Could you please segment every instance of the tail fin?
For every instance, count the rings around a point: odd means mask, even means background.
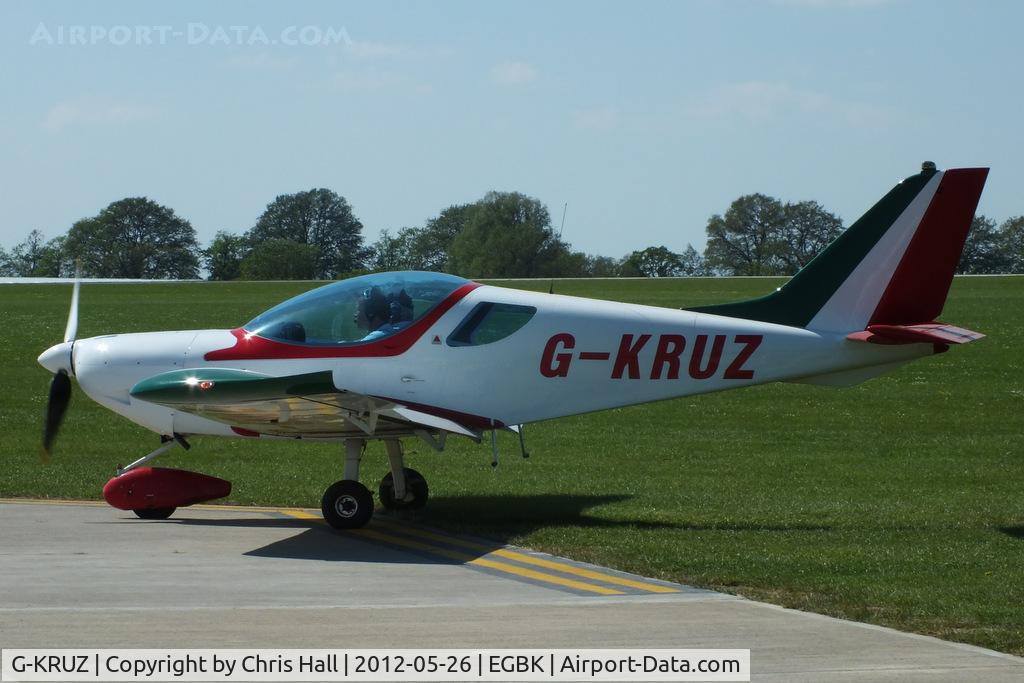
[[[987,167],[937,171],[933,163],[925,162],[920,173],[901,182],[779,290],[759,299],[689,309],[694,311],[828,331],[847,332],[866,329],[869,324],[900,325],[931,322],[941,313],[988,171]]]

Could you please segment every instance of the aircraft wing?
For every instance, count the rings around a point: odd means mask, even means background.
[[[479,440],[480,432],[451,420],[384,399],[336,388],[330,371],[280,377],[230,368],[196,368],[162,373],[138,382],[130,391],[132,397],[226,424],[242,435],[256,435],[322,437],[408,436],[422,432],[451,432]]]

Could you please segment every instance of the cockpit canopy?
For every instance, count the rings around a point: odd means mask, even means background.
[[[263,337],[291,343],[314,345],[339,345],[373,341],[397,333],[425,315],[454,291],[470,281],[455,276],[428,272],[395,272],[360,276],[320,287],[285,301],[255,318],[244,326],[245,331]]]

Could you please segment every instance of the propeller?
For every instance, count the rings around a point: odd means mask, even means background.
[[[80,281],[77,269],[73,288],[72,299],[63,342],[74,342],[77,334],[78,320],[78,306],[80,285]]]
[[[71,398],[71,384],[70,375],[73,371],[73,346],[77,334],[78,320],[78,307],[80,284],[79,276],[76,272],[68,320],[63,343],[55,345],[40,355],[38,361],[54,374],[50,387],[43,435],[42,452],[44,461],[48,459]]]

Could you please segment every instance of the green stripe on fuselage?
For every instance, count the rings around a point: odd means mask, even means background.
[[[249,371],[224,368],[196,368],[162,373],[141,381],[130,390],[131,397],[163,405],[199,404],[204,405],[230,404],[249,401],[269,400],[287,397],[336,393],[331,372],[327,371],[283,377],[273,377]],[[211,383],[203,388],[205,382]]]
[[[798,327],[806,326],[926,185],[936,171],[930,170],[910,177],[896,186],[824,250],[777,291],[763,297],[731,303],[688,308],[692,311]]]

